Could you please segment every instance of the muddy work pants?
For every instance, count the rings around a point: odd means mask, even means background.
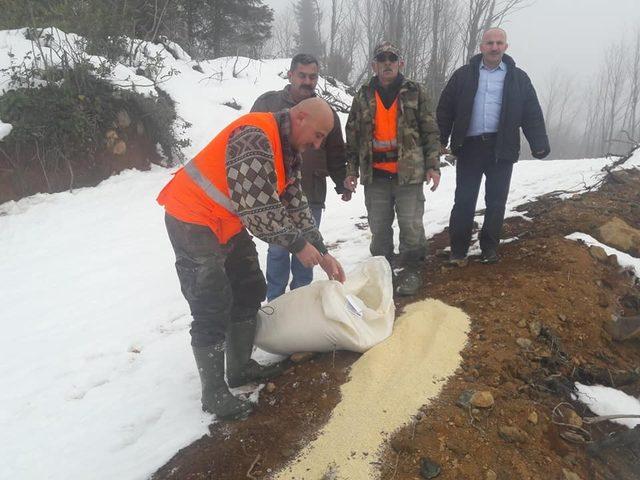
[[[223,246],[209,228],[180,221],[169,215],[165,215],[165,222],[168,234],[176,256],[175,264],[182,292],[189,305],[193,319],[191,325],[191,344],[196,347],[204,347],[218,344],[224,341],[227,328],[230,322],[242,322],[255,316],[266,293],[266,282],[259,266],[256,248],[252,238],[245,229],[233,237]]]
[[[425,258],[427,244],[423,222],[425,197],[422,184],[398,185],[397,175],[374,171],[373,181],[364,187],[365,203],[367,209],[368,221],[372,236],[370,251],[373,256],[382,255],[392,260],[394,249],[393,231],[392,227],[396,214],[399,228],[399,242],[400,264],[407,267],[412,267]]]

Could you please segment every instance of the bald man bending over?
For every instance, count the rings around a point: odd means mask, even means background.
[[[300,153],[309,148],[318,148],[333,126],[333,114],[328,104],[320,98],[309,98],[290,109],[275,113],[251,113],[240,117],[225,128],[163,188],[156,201],[164,206],[167,232],[176,256],[175,264],[182,292],[192,312],[191,343],[202,386],[202,408],[222,419],[245,418],[252,409],[251,404],[232,395],[228,388],[266,379],[282,372],[283,365],[263,366],[251,359],[258,311],[266,292],[265,280],[258,263],[258,257],[252,235],[266,242],[281,245],[297,256],[301,263],[308,267],[319,265],[330,278],[343,282],[345,275],[339,262],[329,254],[314,223],[300,185]]]

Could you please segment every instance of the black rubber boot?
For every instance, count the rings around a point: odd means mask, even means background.
[[[419,271],[412,269],[406,269],[400,273],[396,290],[397,294],[403,296],[412,296],[418,293],[422,285],[422,279]]]
[[[281,362],[271,365],[264,366],[251,359],[252,354],[257,323],[255,316],[244,319],[245,320],[238,322],[233,322],[228,326],[226,341],[226,353],[227,363],[226,370],[228,387],[235,388],[253,382],[260,382],[279,375],[287,368],[288,364],[286,361]]]
[[[220,419],[226,420],[245,419],[254,409],[250,402],[240,400],[231,394],[224,378],[224,355],[222,344],[205,347],[192,347],[202,386],[202,409],[215,415]]]

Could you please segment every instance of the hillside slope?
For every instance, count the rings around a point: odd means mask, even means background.
[[[441,471],[438,478],[455,480],[574,479],[634,480],[640,477],[640,418],[626,420],[633,430],[610,421],[588,425],[584,419],[596,415],[576,398],[576,386],[587,393],[587,385],[601,385],[625,392],[632,398],[640,398],[640,339],[616,342],[607,330],[614,315],[640,315],[640,259],[620,253],[609,257],[565,236],[579,231],[601,239],[599,228],[615,216],[636,228],[640,227],[640,169],[607,173],[597,189],[567,198],[568,192],[558,191],[517,207],[523,216],[507,220],[504,236],[513,240],[503,246],[501,263],[488,266],[473,262],[464,269],[447,267],[442,256],[431,257],[424,269],[425,288],[422,296],[439,299],[464,310],[472,319],[472,329],[462,365],[435,402],[424,406],[403,429],[390,436],[383,452],[370,452],[372,462],[378,464],[383,480],[428,478],[434,463]],[[358,355],[340,352],[318,356],[275,380],[254,416],[244,422],[211,425],[210,434],[180,452],[152,478],[157,479],[218,479],[268,478],[285,467],[317,433],[340,400],[339,386],[348,379],[349,367]],[[460,405],[466,392],[490,392],[493,402],[489,409]],[[625,410],[619,402],[607,413],[640,414],[639,400]],[[433,236],[430,247],[437,250],[447,246],[446,231]],[[580,398],[589,404],[588,394]],[[406,300],[396,302],[402,308]]]

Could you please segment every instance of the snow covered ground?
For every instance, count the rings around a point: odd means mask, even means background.
[[[0,429],[4,442],[0,454],[0,479],[144,479],[180,449],[206,433],[212,417],[200,411],[200,385],[189,345],[189,314],[174,271],[172,251],[164,229],[162,209],[154,202],[157,194],[173,172],[156,166],[149,172],[126,171],[95,187],[54,194],[41,194],[0,205],[0,352]],[[204,73],[193,70],[194,63],[183,53],[174,58],[163,51],[168,65],[180,73],[164,82],[163,87],[176,101],[180,116],[193,125],[186,133],[193,143],[184,153],[190,158],[229,122],[248,110],[257,96],[267,90],[283,88],[289,60],[251,61],[229,57],[199,64]],[[568,161],[533,161],[516,164],[509,198],[508,215],[520,215],[512,209],[546,192],[584,187],[598,180],[600,169],[612,159],[587,159]],[[330,192],[321,230],[347,272],[368,256],[369,232],[355,227],[366,215],[361,187],[349,204]],[[427,206],[424,222],[429,237],[447,226],[455,184],[454,169],[445,167],[440,188],[434,194],[426,188]],[[9,64],[7,53],[25,49],[22,37],[14,32],[0,32],[0,68]],[[124,86],[133,72],[122,66],[117,73]],[[240,112],[222,104],[233,100],[241,106]],[[266,245],[259,243],[260,259],[264,267]],[[164,47],[149,44],[149,55]],[[640,166],[640,154],[629,162]],[[349,103],[348,95],[335,91]],[[7,86],[0,77],[0,91]]]
[[[173,265],[173,254],[164,229],[162,210],[153,200],[170,176],[170,171],[157,167],[148,172],[126,171],[96,187],[50,195],[38,195],[0,206],[0,299],[3,332],[0,338],[3,361],[0,365],[0,428],[6,441],[0,453],[1,477],[28,479],[45,478],[144,479],[183,446],[205,434],[211,417],[199,411],[200,386],[189,346],[187,303],[182,299]],[[608,159],[518,163],[514,172],[509,209],[551,190],[571,188],[585,180],[590,184]],[[322,226],[327,243],[337,245],[335,254],[348,270],[368,256],[368,233],[354,226],[366,214],[361,191],[347,204],[331,194]],[[428,191],[425,227],[430,235],[442,230],[448,220],[455,182],[453,169],[445,169],[441,186],[435,193]],[[266,244],[258,243],[261,261],[265,262]]]

